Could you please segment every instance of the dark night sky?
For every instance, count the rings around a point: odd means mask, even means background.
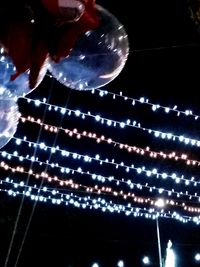
[[[196,114],[200,114],[199,103],[200,99],[199,86],[199,69],[200,55],[199,36],[193,22],[190,18],[186,2],[179,0],[149,0],[133,1],[130,7],[130,1],[100,0],[96,2],[112,12],[124,26],[129,37],[130,53],[125,67],[118,77],[106,86],[106,90],[116,93],[122,91],[124,95],[134,98],[147,97],[154,103],[158,103],[172,107],[177,104],[180,110],[193,109]],[[90,267],[93,262],[98,261],[101,267],[114,267],[119,259],[124,259],[126,267],[143,266],[141,260],[144,255],[149,255],[154,266],[158,266],[158,257],[156,227],[156,221],[142,218],[137,218],[91,210],[82,210],[61,206],[42,203],[37,203],[19,260],[17,267],[33,266],[80,267]],[[164,115],[164,112],[153,113],[139,105],[133,108],[122,101],[112,101],[108,98],[102,98],[96,97],[87,92],[79,92],[68,89],[53,79],[46,76],[40,86],[27,97],[41,99],[50,95],[49,103],[64,106],[68,100],[68,107],[103,114],[108,117],[120,120],[130,117],[142,122],[146,127],[188,135],[198,139],[200,130],[199,123],[184,116],[178,117],[171,115]],[[197,148],[167,141],[159,140],[133,129],[115,131],[105,126],[101,127],[88,120],[82,120],[72,117],[62,119],[62,127],[85,129],[107,135],[120,142],[136,145],[141,147],[150,146],[155,150],[161,150],[170,151],[175,150],[190,154],[194,158],[198,159],[200,155]],[[200,229],[193,223],[183,224],[171,219],[160,219],[160,231],[162,252],[164,257],[168,239],[172,240],[178,259],[177,267],[199,266],[194,261],[194,254],[200,250]],[[104,157],[116,158],[118,162],[123,160],[127,162],[133,161],[137,165],[148,164],[169,170],[179,170],[190,177],[195,174],[198,178],[198,168],[192,170],[181,163],[175,164],[170,161],[149,160],[139,155],[129,154],[104,145],[98,145],[94,142],[88,141],[78,141],[60,134],[57,139],[57,144],[70,150],[83,154],[92,154],[101,153]],[[20,204],[21,197],[13,198],[1,192],[0,197],[0,267],[4,264]],[[15,267],[15,263],[25,229],[31,213],[33,202],[25,200],[22,210],[8,266]],[[25,126],[20,122],[15,137],[27,135],[29,140],[36,141],[39,127],[29,124]],[[23,116],[29,115],[42,118],[45,109],[31,109],[24,99],[19,99],[19,109]],[[42,130],[40,142],[44,141],[50,145],[54,144],[54,136]],[[59,125],[60,117],[53,113],[45,117],[45,122],[50,124]],[[14,145],[11,141],[4,149],[8,151],[14,151]],[[71,167],[78,167],[72,161],[61,162]],[[12,175],[13,179],[26,180],[26,176]],[[2,180],[9,174],[0,170]],[[45,155],[38,151],[37,155],[43,160]],[[98,166],[92,165],[91,170],[99,170]],[[19,148],[19,152],[23,154],[23,148]],[[103,168],[105,173],[110,170]],[[40,167],[35,166],[35,170]]]

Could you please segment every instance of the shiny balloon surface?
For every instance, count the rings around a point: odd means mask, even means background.
[[[16,132],[19,118],[20,117],[20,113],[18,111],[18,104],[12,99],[5,99],[0,97],[0,148],[1,148],[6,145]]]
[[[49,69],[53,76],[64,85],[73,89],[82,90],[95,89],[104,86],[117,77],[122,70],[126,62],[129,51],[129,46],[127,34],[122,24],[117,19],[117,18],[101,6],[97,5],[97,9],[100,19],[100,26],[96,29],[83,34],[79,39],[69,56],[58,63],[50,62]]]
[[[29,71],[24,72],[13,81],[11,81],[11,75],[13,75],[14,74],[16,70],[14,65],[12,62],[11,58],[5,53],[3,48],[1,46],[0,51],[0,87],[5,87],[10,93],[10,97],[21,97],[26,95],[31,92],[40,84],[44,77],[47,69],[45,65],[44,66],[40,73],[38,81],[36,86],[34,89],[30,89],[29,86]]]

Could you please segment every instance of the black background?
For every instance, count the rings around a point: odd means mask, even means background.
[[[173,107],[176,103],[183,110],[191,108],[199,115],[199,65],[200,59],[199,36],[194,24],[189,15],[187,3],[181,0],[153,1],[142,0],[138,1],[101,1],[96,2],[114,14],[125,27],[129,37],[130,53],[126,66],[118,77],[105,88],[115,93],[122,91],[124,95],[135,98],[147,97],[153,102]],[[158,266],[158,255],[156,229],[156,221],[140,218],[135,218],[95,211],[80,210],[42,203],[38,203],[35,210],[19,261],[17,266],[43,266],[76,267],[89,266],[96,261],[102,266],[116,266],[118,259],[123,259],[126,267],[137,266],[142,266],[141,260],[144,255],[149,255],[153,266]],[[194,122],[184,116],[180,118],[171,115],[165,116],[160,113],[151,114],[142,108],[133,109],[119,101],[111,102],[109,98],[96,98],[87,92],[81,92],[71,91],[47,76],[41,84],[29,97],[47,97],[51,94],[50,102],[63,106],[67,103],[70,108],[79,108],[83,111],[91,110],[95,113],[99,113],[118,120],[132,116],[141,122],[147,127],[175,131],[193,136],[198,139],[200,126],[198,122]],[[194,254],[200,250],[199,227],[191,223],[185,224],[169,219],[159,219],[162,251],[164,257],[167,243],[171,238],[177,254],[178,267],[199,266],[194,261]],[[144,147],[149,144],[155,149],[175,149],[187,152],[199,158],[198,149],[173,143],[158,141],[140,132],[129,130],[115,132],[106,127],[96,126],[89,121],[82,122],[75,118],[66,119],[62,122],[64,126],[94,129],[100,133],[117,138],[122,142],[132,143]],[[4,266],[5,261],[20,203],[20,198],[13,199],[1,192],[0,199],[0,266]],[[30,216],[33,203],[26,200],[22,210],[8,266],[14,266],[26,225]],[[79,143],[70,139],[65,139],[62,135],[58,137],[57,142],[83,154],[92,153],[98,146],[94,143]],[[30,140],[36,141],[39,128],[29,125],[25,127],[20,123],[15,136],[22,136],[26,134]],[[132,158],[125,153],[118,154],[113,150],[103,144],[99,150],[102,155],[117,158],[129,161]],[[42,117],[43,109],[31,110],[23,99],[19,99],[19,109],[22,114],[30,114],[36,117]],[[46,143],[53,144],[53,137],[43,131],[41,137]],[[46,122],[53,123],[58,119],[54,114],[46,118]],[[135,162],[143,164],[145,160],[141,157],[133,155]],[[176,166],[189,173],[188,169],[180,164]],[[5,149],[12,151],[13,144],[9,143]],[[173,164],[168,163],[168,168],[174,168]],[[164,166],[164,162],[160,161],[158,166]],[[2,178],[7,176],[2,171]]]

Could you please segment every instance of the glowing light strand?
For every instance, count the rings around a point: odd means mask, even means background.
[[[158,138],[175,141],[177,140],[182,143],[186,145],[190,145],[198,147],[200,147],[200,140],[194,139],[195,138],[186,137],[183,135],[176,135],[172,133],[168,132],[164,132],[156,130],[150,128],[146,128],[141,126],[141,123],[134,121],[129,120],[131,119],[126,119],[126,121],[118,121],[103,117],[98,114],[94,115],[89,111],[86,113],[82,112],[79,110],[77,110],[66,108],[59,106],[47,103],[46,104],[46,99],[43,99],[43,101],[32,99],[25,97],[24,98],[28,103],[32,102],[36,105],[34,106],[47,105],[48,107],[48,111],[54,110],[55,112],[59,112],[63,115],[65,114],[69,116],[72,115],[85,119],[86,117],[90,117],[94,119],[97,123],[106,124],[110,127],[116,127],[118,126],[123,129],[127,127],[135,128],[146,132],[149,134],[153,135],[157,138]]]
[[[5,151],[0,152],[0,153],[3,157],[9,159],[7,160],[11,160],[13,156],[14,157],[18,158],[21,163],[24,159],[29,161],[38,163],[40,166],[45,165],[49,166],[51,168],[58,168],[63,175],[63,173],[70,174],[68,173],[74,174],[74,172],[77,172],[81,174],[85,174],[90,175],[93,179],[101,182],[104,183],[107,181],[111,182],[115,181],[116,185],[120,185],[120,179],[116,179],[114,178],[116,177],[112,176],[107,177],[100,174],[87,172],[83,172],[81,167],[78,167],[77,170],[72,169],[68,167],[59,165],[59,163],[55,162],[49,163],[51,162],[45,161],[47,162],[41,161],[37,158],[34,157],[27,154],[26,156],[18,155],[18,151],[14,151],[12,154]],[[158,188],[154,186],[153,187],[148,185],[148,183],[147,182],[144,186],[140,183],[134,183],[130,180],[132,179],[127,179],[121,178],[121,182],[126,184],[132,189],[135,187],[141,190],[144,188],[148,188],[150,192],[157,191],[159,194],[166,193],[170,196],[174,194],[179,198],[182,196],[187,196],[190,200],[193,198],[198,198],[200,201],[200,196],[196,192],[192,194],[188,193],[188,189],[185,193],[181,191],[181,192],[177,191],[173,189],[172,190],[168,190],[163,188]],[[187,179],[185,182],[186,186],[190,185],[190,183]],[[32,145],[32,143],[35,144],[35,143],[28,141],[23,141],[25,142]],[[77,160],[77,156],[74,158],[72,155],[72,159]],[[42,149],[45,149],[47,147],[42,146]],[[180,183],[180,180],[176,180],[176,182]],[[17,144],[19,139],[16,139]],[[147,177],[149,176],[148,172],[147,174],[146,173]],[[167,178],[162,175],[162,178]],[[197,186],[196,182],[195,181],[195,186]],[[54,152],[55,154],[55,149]]]
[[[32,176],[37,179],[41,178],[46,180],[46,181],[50,183],[53,181],[63,187],[70,187],[70,188],[75,190],[79,190],[83,189],[85,193],[89,193],[113,196],[116,197],[122,197],[123,199],[142,204],[148,204],[152,206],[157,206],[158,200],[158,199],[154,197],[155,198],[137,196],[132,192],[124,192],[123,190],[119,191],[114,190],[110,187],[106,187],[104,186],[100,188],[98,185],[90,186],[86,186],[82,184],[78,183],[76,183],[70,178],[64,180],[60,178],[57,176],[52,177],[46,172],[36,173],[31,169],[30,168],[28,172],[22,166],[12,167],[7,164],[4,162],[0,162],[0,167],[4,169],[5,170],[9,170],[13,173],[19,173],[28,174]],[[187,211],[192,212],[200,213],[200,208],[186,205],[185,202],[172,200],[170,199],[165,199],[164,201],[164,205],[169,206],[175,206],[180,207]]]
[[[120,168],[125,170],[128,174],[131,170],[133,170],[138,174],[144,173],[147,177],[150,177],[155,176],[156,178],[160,178],[164,180],[168,178],[172,179],[174,182],[178,184],[183,181],[188,187],[191,183],[194,187],[196,187],[200,185],[200,181],[196,178],[193,176],[189,178],[185,178],[183,174],[177,175],[176,173],[168,174],[166,171],[162,173],[157,170],[159,169],[154,168],[151,170],[147,168],[149,167],[143,166],[127,165],[123,162],[119,163],[115,162],[115,159],[109,160],[108,158],[104,159],[103,160],[99,154],[95,155],[95,157],[87,155],[77,153],[62,149],[59,148],[59,146],[53,147],[47,145],[43,142],[39,144],[31,141],[28,141],[26,137],[22,138],[24,139],[13,137],[14,138],[17,145],[21,145],[23,143],[27,143],[29,147],[38,147],[42,150],[45,151],[50,150],[51,153],[54,153],[59,152],[62,157],[71,157],[72,159],[79,160],[84,160],[84,162],[90,163],[94,161],[98,162],[100,165],[107,164],[115,166],[116,169]],[[5,151],[0,151],[0,154],[3,156],[7,154],[7,152]],[[29,155],[26,155],[21,157],[28,158],[29,158]],[[54,166],[59,165],[57,162],[53,163]],[[31,157],[32,161],[34,161],[36,157]],[[17,151],[14,153],[18,153]],[[48,160],[47,163],[49,163]]]
[[[33,201],[45,202],[49,202],[52,204],[59,205],[72,206],[78,208],[86,209],[87,208],[96,210],[100,210],[103,212],[117,213],[119,214],[123,213],[127,216],[139,217],[143,217],[149,219],[155,219],[159,217],[174,219],[184,223],[192,222],[198,225],[200,224],[200,216],[182,216],[176,212],[171,213],[170,211],[166,212],[165,213],[163,209],[157,210],[153,208],[148,208],[134,207],[129,203],[126,205],[118,204],[111,201],[107,201],[101,197],[95,198],[88,196],[81,197],[72,193],[68,194],[59,191],[54,189],[51,190],[46,187],[38,188],[37,189],[37,185],[31,186],[26,186],[23,182],[19,183],[15,182],[7,176],[6,180],[0,180],[0,185],[11,185],[14,187],[9,189],[1,188],[0,191],[3,192],[7,192],[9,196],[15,197],[20,195],[24,195],[25,197],[29,198]]]
[[[123,101],[128,102],[128,101],[132,103],[130,104],[134,107],[136,103],[150,106],[151,110],[154,112],[161,110],[165,112],[165,114],[169,114],[171,112],[176,113],[177,116],[183,115],[193,118],[194,120],[198,120],[200,117],[200,115],[196,114],[194,114],[192,110],[189,108],[184,111],[183,110],[179,110],[177,105],[174,105],[172,109],[171,107],[153,103],[149,101],[149,99],[145,97],[135,98],[129,97],[122,94],[124,93],[120,92],[119,94],[111,92],[104,90],[99,89],[95,89],[90,91],[91,94],[95,94],[97,92],[100,97],[109,96],[109,95],[112,96],[113,101],[114,100],[118,98],[121,98]]]
[[[183,161],[186,165],[199,166],[200,166],[200,161],[188,158],[188,155],[184,153],[180,155],[173,151],[169,153],[162,151],[159,152],[151,150],[149,146],[145,147],[147,148],[142,148],[137,146],[133,146],[115,141],[110,138],[106,138],[104,135],[98,136],[98,134],[94,132],[90,132],[84,131],[81,132],[76,129],[78,128],[70,129],[47,124],[42,122],[41,119],[38,119],[31,116],[27,116],[29,117],[22,117],[20,118],[23,123],[27,122],[35,123],[41,126],[47,131],[54,133],[56,133],[60,131],[62,131],[67,135],[70,137],[76,136],[77,139],[81,139],[81,137],[93,139],[98,143],[104,142],[115,147],[125,150],[131,153],[135,153],[144,156],[146,155],[152,158],[156,158],[159,157],[163,159],[168,159],[178,161]]]
[[[100,174],[94,173],[88,172],[90,171],[84,172],[80,166],[75,169],[70,168],[68,167],[64,167],[57,164],[52,166],[52,163],[48,163],[35,159],[34,162],[38,163],[40,166],[45,165],[49,166],[51,168],[59,168],[61,174],[65,173],[67,174],[71,174],[73,175],[74,173],[83,174],[90,176],[91,176],[92,179],[102,183],[112,183],[114,182],[116,186],[121,186],[119,185],[124,184],[126,185],[131,189],[135,188],[140,190],[144,189],[144,188],[149,190],[149,192],[155,192],[159,194],[163,194],[165,193],[169,196],[176,196],[177,198],[184,197],[188,197],[190,200],[198,198],[199,203],[200,201],[200,196],[199,198],[197,194],[190,194],[187,190],[185,193],[181,191],[177,191],[173,189],[171,190],[155,187],[157,186],[151,186],[147,183],[143,184],[139,183],[135,183],[130,179],[119,178],[117,179],[113,176],[104,176]],[[12,157],[16,157],[19,161],[23,161],[24,159],[25,158],[19,155],[16,155],[16,153],[11,154],[7,153],[4,157],[8,156],[7,157],[8,160],[11,160]],[[20,173],[23,171],[23,168],[18,167]],[[32,159],[26,157],[25,160],[30,161],[32,161]],[[1,161],[0,164],[1,164],[5,165],[3,161]],[[31,169],[29,173],[30,174],[34,171]],[[39,178],[38,174],[35,178]]]

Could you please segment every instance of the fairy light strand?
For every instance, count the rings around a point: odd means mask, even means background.
[[[193,113],[193,111],[189,108],[184,111],[183,110],[179,110],[177,104],[173,105],[173,108],[171,108],[171,107],[153,103],[147,98],[146,97],[134,98],[123,95],[123,94],[121,91],[119,94],[104,90],[98,89],[94,89],[89,92],[92,94],[99,93],[97,94],[101,97],[108,96],[112,96],[113,101],[114,100],[118,98],[122,99],[125,102],[131,102],[131,106],[135,106],[136,103],[143,105],[148,105],[154,113],[155,111],[161,110],[165,112],[165,114],[169,114],[171,112],[176,113],[177,116],[183,115],[193,118],[194,120],[198,120],[200,117],[200,115]]]
[[[48,107],[48,111],[52,110],[56,112],[60,112],[62,115],[66,115],[65,114],[69,116],[73,115],[80,118],[84,119],[87,117],[93,118],[96,122],[101,124],[105,124],[110,127],[117,127],[117,126],[123,129],[126,127],[137,128],[135,129],[141,130],[155,136],[157,138],[168,140],[177,141],[177,139],[180,143],[184,143],[185,145],[189,145],[193,146],[200,147],[200,140],[184,136],[185,135],[177,135],[173,134],[173,133],[160,131],[149,128],[142,127],[140,122],[134,121],[130,120],[132,119],[127,119],[124,121],[119,121],[113,120],[109,118],[103,117],[102,116],[98,114],[94,115],[89,111],[86,113],[79,110],[77,110],[66,108],[59,106],[47,103],[46,104],[46,99],[43,99],[43,101],[41,101],[37,99],[31,99],[26,97],[22,98],[24,99],[29,103],[33,102],[38,108],[41,105],[47,105]]]
[[[184,197],[188,197],[190,200],[195,199],[196,201],[197,197],[199,202],[200,202],[200,197],[196,194],[191,194],[187,191],[183,192],[184,191],[177,191],[173,189],[171,190],[155,187],[157,186],[151,186],[147,183],[143,184],[134,182],[131,180],[135,178],[129,179],[119,178],[117,179],[113,176],[104,176],[100,174],[96,173],[92,173],[88,171],[84,172],[80,166],[75,169],[64,166],[66,167],[64,167],[57,164],[47,163],[36,159],[33,161],[37,163],[41,166],[46,165],[50,167],[51,168],[57,168],[59,169],[61,174],[66,173],[67,175],[71,174],[73,175],[74,173],[83,174],[91,177],[92,179],[97,181],[101,183],[112,183],[114,182],[116,186],[121,186],[119,185],[124,184],[126,185],[131,189],[135,188],[139,190],[143,190],[144,188],[149,190],[149,192],[155,192],[158,194],[162,194],[166,193],[169,196],[176,196],[177,198]],[[24,159],[28,161],[32,161],[32,158],[24,158],[23,156],[17,155],[17,153],[10,154],[8,153],[2,155],[11,161],[12,157],[17,157],[20,162],[24,160]],[[29,174],[33,173],[31,169]],[[3,160],[0,164],[4,164]],[[19,167],[18,166],[19,170],[23,170]],[[36,178],[40,178],[37,176],[36,174]]]
[[[47,162],[41,161],[37,158],[34,157],[27,154],[26,156],[19,155],[17,151],[14,151],[12,154],[5,151],[0,152],[0,153],[3,157],[9,159],[7,160],[11,160],[13,156],[14,157],[18,158],[20,162],[26,160],[37,163],[41,166],[46,165],[50,167],[51,168],[58,168],[62,174],[66,173],[67,174],[77,172],[86,174],[91,176],[93,178],[91,179],[96,179],[104,183],[107,181],[111,182],[115,181],[117,185],[120,185],[120,180],[116,179],[112,176],[107,177],[100,174],[87,172],[83,172],[81,167],[78,167],[77,170],[72,169],[68,167],[59,165],[59,163],[55,162]],[[135,185],[138,189],[149,188],[150,193],[151,192],[156,190],[160,194],[166,192],[169,196],[173,194],[177,194],[177,197],[186,196],[190,199],[195,198],[196,200],[196,198],[200,199],[200,194],[199,196],[196,192],[192,194],[189,193],[188,190],[184,193],[183,191],[179,192],[173,189],[172,190],[168,190],[163,188],[158,188],[154,186],[152,187],[147,184],[143,185],[140,183],[135,183],[130,179],[126,179],[126,182],[123,177],[122,179],[121,177],[121,181],[127,184],[132,190]],[[146,176],[149,177],[151,176],[148,170],[143,169],[139,168],[139,169],[134,167],[137,172],[141,173],[143,171],[141,170],[146,171]],[[30,144],[35,146],[36,145],[37,146],[38,144],[28,141],[20,140],[20,144],[23,141],[30,145]],[[72,159],[77,160],[79,154],[73,153],[72,154]],[[191,181],[186,180],[185,185],[189,186],[191,182]],[[180,180],[181,179],[177,178],[176,179],[176,183],[180,184]],[[19,139],[16,139],[16,142],[19,146]],[[46,152],[46,147],[42,145],[42,150],[43,148]],[[163,173],[161,178],[165,179],[168,177],[164,177]],[[197,186],[197,182],[193,182],[195,187]],[[153,173],[156,174],[154,169]],[[175,179],[175,178],[172,174],[173,179]],[[74,158],[73,155],[77,155]],[[159,178],[159,175],[155,177]],[[54,149],[54,153],[56,152]],[[82,158],[83,160],[86,158]],[[127,173],[127,169],[126,167],[126,171]],[[107,160],[106,163],[108,163]],[[184,179],[183,176],[182,179]],[[68,156],[70,155],[69,153]]]
[[[16,183],[7,176],[6,180],[0,180],[0,185],[7,184],[12,185],[13,189],[10,188],[8,189],[1,188],[0,191],[7,192],[9,196],[15,197],[19,195],[23,195],[29,198],[33,201],[45,202],[49,202],[52,204],[59,205],[63,204],[66,206],[71,206],[84,209],[88,208],[97,210],[101,209],[102,212],[119,213],[117,214],[123,213],[127,216],[140,217],[144,217],[148,219],[155,219],[159,217],[174,219],[184,223],[192,222],[198,225],[200,224],[200,216],[193,216],[193,217],[186,215],[183,216],[176,212],[171,213],[170,211],[166,212],[162,209],[134,207],[129,203],[126,205],[118,204],[111,201],[107,201],[101,197],[95,198],[90,196],[86,196],[82,197],[74,194],[73,193],[67,194],[54,189],[50,191],[47,187],[37,188],[37,185],[32,186],[27,186],[22,183]]]
[[[154,198],[139,196],[135,195],[135,193],[131,192],[125,192],[122,190],[120,191],[114,190],[110,187],[99,187],[97,184],[92,187],[93,186],[88,186],[78,183],[76,183],[70,178],[64,180],[60,178],[57,176],[52,177],[46,172],[36,173],[31,169],[30,168],[28,172],[22,166],[12,167],[6,163],[4,162],[0,162],[0,167],[7,171],[8,170],[9,170],[13,173],[29,174],[30,175],[37,179],[41,178],[46,180],[49,183],[54,182],[58,184],[59,186],[64,187],[69,187],[74,190],[80,191],[82,188],[84,191],[84,193],[89,193],[105,195],[124,198],[122,199],[126,200],[130,200],[129,201],[141,204],[148,204],[152,206],[157,206],[158,204],[158,199],[154,197]],[[187,206],[184,201],[179,201],[171,199],[167,199],[165,198],[162,203],[166,206],[175,206],[183,208],[185,210],[192,211],[198,213],[200,213],[200,208],[191,206],[187,210]]]
[[[133,170],[138,174],[142,174],[144,173],[147,177],[151,177],[154,176],[157,178],[163,178],[161,179],[165,180],[168,178],[172,179],[177,184],[181,184],[179,183],[183,181],[188,187],[191,183],[194,187],[200,186],[200,182],[197,178],[193,176],[189,178],[185,178],[183,174],[176,175],[178,174],[175,173],[169,174],[165,171],[161,173],[157,168],[154,168],[150,169],[144,165],[144,166],[127,165],[124,162],[118,163],[113,159],[111,160],[107,158],[103,159],[101,157],[98,153],[94,156],[90,156],[86,154],[80,154],[76,152],[72,152],[68,150],[58,148],[60,147],[58,146],[54,147],[50,146],[47,145],[43,142],[39,144],[35,142],[26,140],[28,139],[24,135],[24,139],[20,138],[12,137],[15,141],[15,143],[19,146],[23,143],[27,143],[29,147],[38,147],[42,150],[46,152],[48,149],[52,153],[60,152],[58,153],[63,157],[71,157],[72,159],[79,160],[83,160],[83,161],[88,163],[92,163],[92,161],[98,162],[101,165],[106,164],[115,166],[116,169],[120,169],[119,168],[123,169],[128,173],[132,170]],[[1,151],[0,154],[4,156],[8,153],[5,151]],[[25,156],[21,156],[24,158],[28,158],[30,157],[28,154]],[[55,165],[53,166],[60,165],[56,162],[55,162],[51,164]],[[31,156],[32,161],[36,160],[34,159],[36,158]],[[18,151],[14,152],[18,155]],[[47,163],[49,163],[48,160]]]
[[[148,156],[151,158],[157,158],[159,157],[163,159],[168,159],[176,161],[183,161],[188,167],[188,165],[195,166],[200,166],[200,161],[192,159],[190,159],[186,153],[181,153],[183,154],[179,155],[175,152],[174,151],[167,153],[163,151],[159,151],[159,152],[151,150],[149,146],[145,147],[147,148],[142,148],[137,146],[133,146],[115,141],[111,138],[105,137],[104,135],[98,136],[98,134],[94,132],[89,132],[85,131],[85,130],[81,132],[76,129],[78,128],[70,129],[47,124],[42,122],[41,119],[38,119],[31,116],[27,116],[29,117],[22,117],[20,118],[23,123],[27,122],[35,123],[44,128],[44,130],[48,131],[52,133],[56,133],[60,131],[63,131],[67,136],[71,137],[76,136],[77,139],[81,139],[81,137],[92,139],[99,143],[103,142],[113,146],[127,151],[130,153],[134,153],[139,154],[143,156]]]

